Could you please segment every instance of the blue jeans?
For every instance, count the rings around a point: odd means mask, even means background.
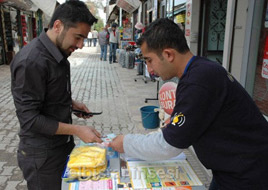
[[[107,44],[103,45],[100,46],[101,50],[101,54],[100,58],[105,61],[106,61],[107,57],[106,59],[107,55]]]
[[[109,60],[111,64],[112,60],[114,63],[116,60],[116,55],[117,43],[111,43],[110,41],[110,49]]]
[[[98,38],[93,38],[94,47],[96,47],[97,39]]]

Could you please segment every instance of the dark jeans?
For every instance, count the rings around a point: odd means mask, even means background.
[[[112,60],[114,63],[116,60],[116,55],[117,43],[111,43],[110,41],[110,49],[109,60],[111,64]]]
[[[60,146],[53,149],[29,148],[21,144],[17,153],[18,164],[23,173],[24,178],[27,182],[27,186],[29,190],[60,190],[62,181],[61,176],[62,175],[67,158],[74,146],[73,140],[72,140],[66,144]]]
[[[92,38],[88,38],[88,47],[91,47],[92,43]]]

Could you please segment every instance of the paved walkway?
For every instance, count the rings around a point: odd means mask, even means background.
[[[156,82],[148,81],[146,85],[142,79],[141,81],[141,76],[137,76],[137,70],[122,68],[118,63],[110,64],[99,60],[99,47],[85,47],[72,54],[69,59],[71,63],[71,74],[73,99],[86,103],[91,111],[103,111],[103,115],[95,116],[88,120],[78,119],[74,117],[74,123],[83,124],[94,127],[103,134],[112,133],[118,134],[137,133],[149,133],[142,126],[139,108],[145,105],[158,105],[158,101],[154,100],[144,104],[144,98],[152,98],[156,97]],[[15,189],[22,190],[26,190],[26,183],[17,165],[16,156],[16,151],[19,139],[17,135],[19,128],[19,124],[16,117],[10,90],[10,75],[9,66],[3,65],[0,68],[0,158],[0,190],[11,190]],[[187,158],[203,183],[208,187],[209,180],[204,173],[195,156],[189,151],[184,150]],[[136,82],[133,80],[140,77]]]

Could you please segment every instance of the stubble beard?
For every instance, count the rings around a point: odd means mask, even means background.
[[[58,37],[57,35],[56,41],[56,45],[61,52],[65,55],[70,56],[71,54],[71,52],[67,52],[64,48],[63,50],[63,43],[66,33],[66,32],[64,29],[61,34],[60,33]]]

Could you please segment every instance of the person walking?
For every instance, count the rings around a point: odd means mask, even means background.
[[[110,47],[109,60],[110,65],[113,61],[115,64],[116,60],[116,49],[118,48],[119,38],[119,32],[117,30],[117,24],[115,23],[113,23],[111,28],[108,28],[108,31],[110,35],[109,40]]]
[[[99,32],[98,37],[99,43],[101,50],[100,60],[106,61],[107,59],[107,38],[108,32],[106,27],[103,27],[101,32]]]
[[[88,46],[89,47],[93,46],[92,45],[92,38],[93,40],[92,36],[92,32],[90,31],[88,34],[87,38]]]
[[[94,128],[88,126],[72,124],[72,110],[75,109],[90,112],[86,105],[72,99],[71,95],[70,66],[67,57],[78,48],[82,49],[84,39],[86,38],[91,27],[97,20],[90,12],[85,3],[78,1],[68,1],[57,7],[53,15],[49,24],[49,28],[42,32],[39,37],[32,40],[28,45],[23,47],[16,55],[12,61],[10,66],[11,72],[11,88],[17,115],[20,125],[19,138],[20,138],[17,156],[19,166],[22,171],[24,178],[27,182],[27,186],[29,190],[57,190],[61,189],[61,177],[67,158],[74,146],[74,140],[73,135],[75,135],[85,142],[102,142],[100,135]],[[78,114],[78,117],[88,118]]]
[[[97,43],[98,33],[98,31],[94,29],[92,32],[92,35],[94,47],[96,47]]]
[[[234,77],[221,66],[217,63],[202,57],[196,56],[190,51],[185,38],[184,33],[174,22],[166,18],[162,18],[152,22],[139,39],[138,41],[149,72],[153,72],[159,76],[164,80],[168,80],[174,77],[180,78],[176,92],[176,101],[170,122],[167,126],[160,131],[147,135],[131,134],[118,136],[111,142],[109,146],[121,153],[125,152],[127,156],[138,158],[145,160],[159,160],[168,159],[177,155],[190,146],[193,146],[197,156],[203,165],[207,168],[212,170],[214,182],[222,190],[243,190],[247,189],[266,190],[268,186],[268,123],[250,96]]]

